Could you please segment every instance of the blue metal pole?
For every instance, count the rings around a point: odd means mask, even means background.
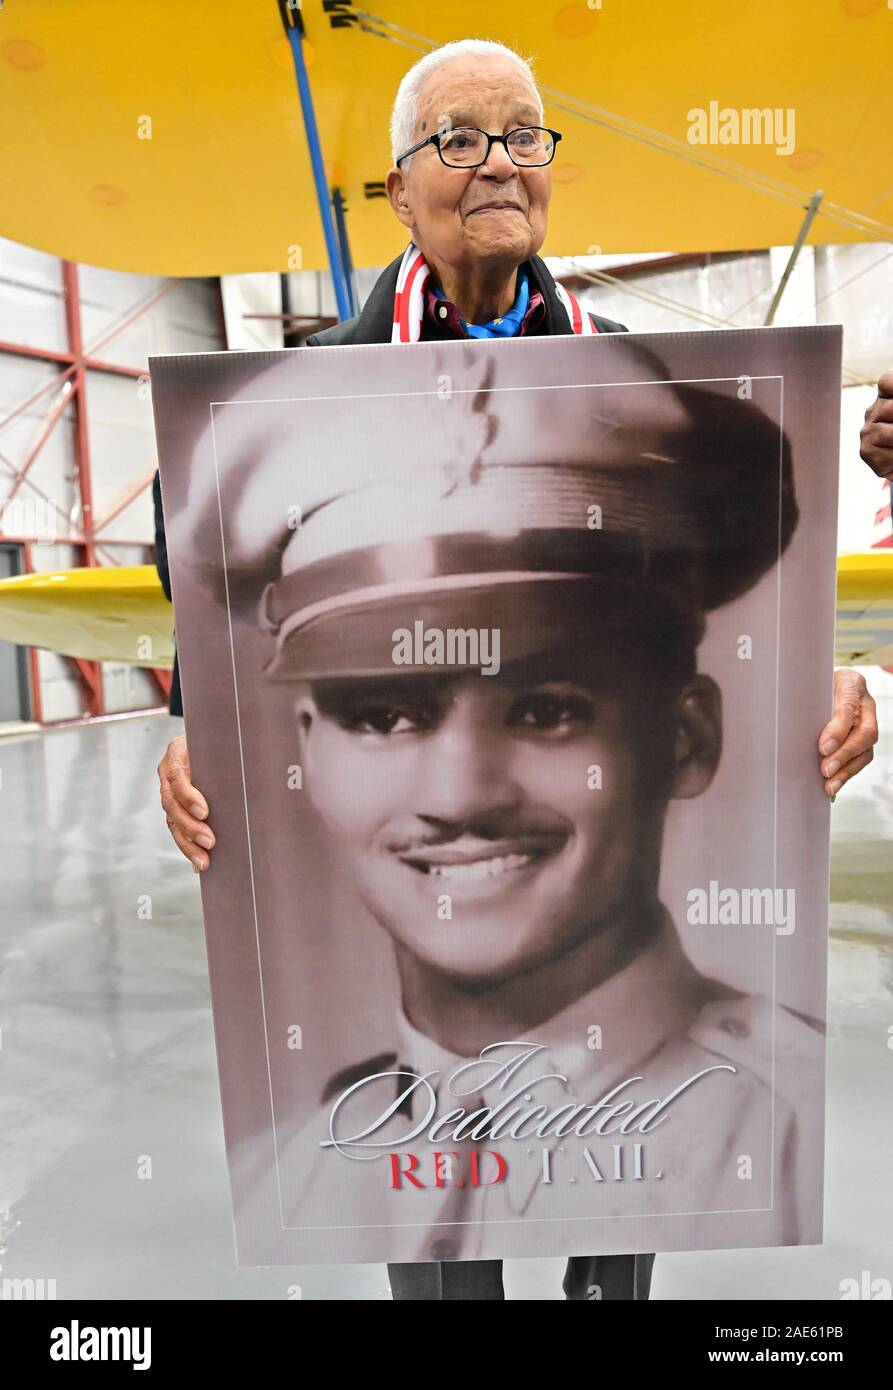
[[[287,29],[296,75],[320,215],[326,244],[339,318],[343,320],[351,316],[350,302],[327,187],[318,130],[302,46],[302,36],[298,25]]]
[[[357,303],[353,283],[353,271],[345,215],[345,203],[341,190],[335,186],[332,190],[332,198],[341,257],[341,262],[346,283],[351,315],[357,314]]]

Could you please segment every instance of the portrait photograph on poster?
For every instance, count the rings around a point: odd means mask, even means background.
[[[201,887],[238,1260],[244,1264],[457,1260],[807,1244],[822,1240],[829,805],[815,774],[815,733],[828,716],[833,658],[841,339],[838,327],[815,327],[444,342],[152,357],[150,367],[192,779],[212,804],[217,851]]]

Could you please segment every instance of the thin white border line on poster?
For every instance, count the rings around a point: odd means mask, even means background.
[[[246,831],[246,837],[257,953],[258,975],[267,1066],[274,1155],[276,1166],[280,1205],[280,1220],[282,1220],[282,1206],[275,1108],[266,1013],[262,963],[248,806],[248,801],[242,738],[235,650],[233,635],[226,552],[217,455],[215,425],[213,408],[209,408],[210,417],[212,449],[221,533],[220,538],[222,551],[224,582],[233,679],[233,686]]]
[[[696,384],[740,381],[740,376],[723,376],[710,378],[685,378],[645,381],[549,384],[526,386],[487,387],[488,395],[514,391],[526,391],[592,389],[601,389],[631,386],[664,386],[670,384]],[[315,401],[353,400],[441,396],[441,391],[436,389],[414,392],[357,393],[336,396],[330,395],[265,398],[209,402],[209,407],[289,403]],[[749,381],[784,380],[779,374],[749,375]],[[477,394],[481,387],[466,388],[450,388],[450,395]]]
[[[774,774],[773,799],[773,882],[774,896],[778,890],[778,777],[779,745],[780,671],[780,638],[781,618],[783,486],[784,430],[784,375],[779,378],[779,447],[778,470],[778,533],[776,605],[775,695]],[[771,1036],[770,1093],[770,1153],[772,1157],[770,1172],[770,1209],[774,1209],[775,1162],[776,1017],[778,932],[772,931],[772,986],[771,990],[772,1006]]]
[[[523,1223],[528,1219],[523,1217],[495,1218],[486,1217],[465,1221],[435,1221],[420,1223],[352,1223],[340,1225],[285,1227],[284,1230],[317,1231],[387,1229],[408,1229],[423,1226],[427,1229],[438,1227],[463,1227]],[[738,1208],[714,1209],[705,1213],[693,1213],[686,1210],[675,1212],[627,1212],[610,1215],[547,1217],[529,1218],[532,1223],[547,1222],[573,1222],[578,1223],[595,1221],[608,1223],[624,1219],[653,1220],[655,1216],[675,1217],[694,1214],[722,1215],[727,1214],[757,1214],[772,1211],[772,1207]],[[661,1253],[681,1253],[672,1249]]]
[[[283,1201],[278,1139],[270,1057],[248,807],[238,696],[238,688],[225,548],[213,408],[230,405],[247,405],[368,399],[398,399],[415,396],[440,396],[436,390],[419,392],[394,392],[265,398],[209,402],[212,446],[224,567],[225,594],[230,642],[248,852],[257,953],[274,1154],[281,1231],[357,1229],[431,1228],[436,1225],[517,1224],[529,1220],[523,1216],[494,1221],[389,1223],[367,1226],[289,1226],[284,1223]],[[740,382],[743,375],[750,381],[779,381],[781,395],[781,414],[779,429],[778,546],[777,554],[775,750],[773,835],[773,885],[777,871],[777,815],[779,695],[778,686],[781,574],[783,420],[784,374],[741,374],[706,378],[673,378],[657,381],[595,382],[496,387],[487,388],[492,393],[610,388],[617,387]],[[774,1207],[775,1152],[774,1147],[775,1116],[776,990],[776,934],[773,930],[772,957],[772,1044],[770,1100],[770,1203],[769,1207],[693,1210],[676,1212],[626,1213],[611,1217],[536,1217],[536,1221],[559,1222],[570,1220],[611,1220],[640,1217],[699,1215],[746,1214],[772,1211]],[[479,388],[456,388],[450,395],[476,394]]]

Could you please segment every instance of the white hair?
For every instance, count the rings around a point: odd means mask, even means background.
[[[530,62],[502,43],[480,39],[466,39],[448,43],[426,54],[409,69],[402,79],[393,105],[390,122],[390,136],[394,164],[402,152],[415,143],[415,134],[418,115],[418,99],[422,87],[431,74],[447,63],[469,55],[499,57],[510,60],[529,80],[539,95]],[[540,116],[542,120],[542,102],[539,98]]]

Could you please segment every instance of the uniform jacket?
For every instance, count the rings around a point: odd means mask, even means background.
[[[327,1258],[343,1230],[354,1260],[375,1261],[390,1244],[389,1260],[491,1259],[511,1248],[505,1224],[524,1224],[526,1248],[553,1241],[557,1222],[566,1255],[609,1251],[615,1239],[626,1251],[808,1243],[821,1241],[821,1100],[825,1059],[821,1025],[759,995],[747,995],[699,973],[686,955],[668,913],[661,929],[634,961],[507,1047],[543,1049],[515,1078],[487,1084],[485,1067],[464,1074],[458,1088],[449,1080],[463,1061],[423,1035],[398,1011],[392,1051],[352,1064],[331,1076],[308,1115],[276,1118],[276,1166],[281,1204],[283,1258],[305,1249],[307,1260]],[[548,1107],[593,1102],[627,1080],[626,1098],[657,1100],[685,1088],[647,1132],[617,1133],[615,1121],[604,1135],[453,1140],[444,1133],[433,1144],[419,1128],[429,1098],[423,1087],[404,1095],[414,1076],[427,1076],[438,1091],[438,1115],[459,1104],[470,1113],[480,1104],[495,1108],[515,1088],[532,1083],[527,1097]],[[267,1145],[246,1140],[233,1154],[233,1175],[248,1224],[271,1229],[259,1199],[272,1167]],[[433,1150],[454,1154],[454,1179],[467,1179],[472,1147],[479,1150],[481,1185],[434,1182]],[[424,1188],[391,1179],[391,1153],[418,1156]],[[379,1147],[344,1145],[351,1158],[327,1145],[334,1131],[341,1139],[364,1134]],[[405,1101],[383,1124],[370,1128],[400,1094]],[[506,1178],[497,1183],[496,1151],[507,1161]],[[347,1092],[344,1108],[333,1117],[333,1107]],[[751,1239],[741,1240],[741,1219]]]

